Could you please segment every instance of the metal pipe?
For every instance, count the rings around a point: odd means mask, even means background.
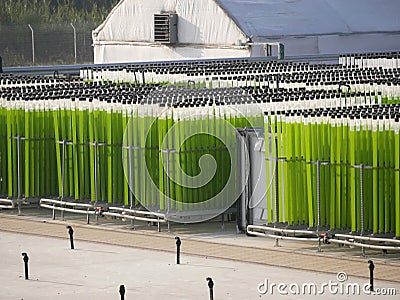
[[[31,35],[32,51],[32,60],[34,66],[35,63],[35,46],[34,37],[34,33],[33,29],[29,23],[28,26],[29,27],[31,31]]]
[[[95,206],[94,205],[81,203],[67,202],[51,199],[42,198],[40,201],[41,205],[43,203],[58,204],[68,206],[80,207],[87,208],[93,208],[94,210]]]
[[[88,225],[90,222],[90,214],[87,214],[86,221]],[[89,213],[89,208],[87,210]]]
[[[384,238],[379,238],[363,236],[356,236],[344,234],[335,234],[335,237],[345,238],[349,238],[357,240],[371,241],[378,242],[384,242],[391,243],[400,244],[400,240]]]
[[[12,204],[15,202],[13,200],[7,199],[0,199],[0,203],[8,203]]]
[[[318,242],[319,238],[305,238],[295,237],[283,236],[271,234],[256,232],[248,232],[248,234],[258,236],[264,237],[271,238],[278,240],[293,240],[297,241],[314,242]]]
[[[299,230],[282,229],[269,227],[265,226],[249,225],[248,224],[247,229],[248,233],[250,229],[254,229],[259,230],[277,232],[286,233],[290,233],[295,235],[296,233],[299,234],[306,234],[317,235],[317,233],[313,231]]]
[[[0,208],[3,209],[12,209],[15,207],[11,205],[0,205]]]
[[[111,216],[115,217],[128,219],[132,220],[136,220],[148,222],[158,222],[163,223],[167,222],[166,220],[162,219],[149,218],[134,216],[109,212],[103,212],[103,215],[106,216]]]
[[[96,207],[92,205],[79,203],[68,202],[64,202],[56,200],[48,199],[41,199],[40,204],[41,207],[55,210],[71,212],[75,212],[81,214],[95,215],[96,211],[92,210],[91,212],[90,208],[95,209]],[[115,207],[110,207],[109,210],[114,210],[123,212],[144,215],[142,216],[149,215],[153,217],[153,218],[134,216],[132,216],[125,214],[110,212],[103,212],[103,215],[108,216],[112,216],[120,218],[124,218],[133,220],[137,220],[149,222],[165,223],[166,221],[163,214],[141,211],[127,209]],[[87,211],[82,210],[63,207],[59,207],[53,205],[57,204],[66,206],[86,208],[89,210],[85,210]],[[54,204],[50,205],[48,204]]]
[[[333,239],[329,239],[329,242],[333,243],[342,244],[359,247],[363,248],[363,247],[372,249],[381,250],[389,250],[400,251],[400,247],[392,246],[382,246],[366,244],[362,243],[352,242],[344,240]]]
[[[400,251],[400,247],[390,246],[382,246],[366,244],[354,242],[350,242],[345,240],[331,239],[329,239],[329,242],[339,244],[344,244],[346,245],[359,247],[363,248],[363,247],[372,249],[383,250],[389,250]],[[304,238],[296,237],[280,236],[272,234],[265,234],[257,232],[247,232],[251,235],[254,235],[263,237],[272,238],[277,240],[281,239],[282,240],[292,240],[308,242],[319,242],[319,238]]]
[[[87,214],[94,215],[97,213],[94,211],[86,211],[75,209],[68,208],[64,207],[55,207],[50,205],[44,204],[39,205],[44,208],[52,209],[62,211],[75,213],[82,214]]]
[[[77,61],[77,47],[76,34],[76,30],[73,24],[71,22],[70,24],[73,29],[74,39],[74,62],[76,65]]]
[[[109,210],[123,211],[124,212],[132,213],[146,215],[151,215],[156,216],[162,218],[166,217],[165,216],[164,214],[154,212],[146,211],[135,210],[123,208],[117,207],[109,207]]]

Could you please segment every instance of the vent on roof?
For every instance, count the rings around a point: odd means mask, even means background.
[[[154,14],[154,41],[167,44],[173,44],[177,43],[177,14],[173,13],[162,13],[158,14]]]

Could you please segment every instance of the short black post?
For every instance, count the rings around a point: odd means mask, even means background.
[[[3,69],[2,64],[3,66],[2,62],[2,58],[0,55],[0,73],[3,73]]]
[[[375,268],[374,264],[372,260],[369,260],[368,263],[369,263],[370,277],[370,291],[374,291],[373,279],[373,275],[374,269]]]
[[[120,285],[119,291],[121,298],[121,300],[124,300],[125,299],[124,295],[125,297],[125,289],[124,285]]]
[[[24,263],[25,279],[27,280],[29,279],[28,270],[28,264],[29,258],[27,254],[28,253],[23,252],[22,254]]]
[[[177,264],[180,264],[180,251],[181,241],[179,237],[175,237],[177,249]]]
[[[211,277],[207,277],[206,280],[207,282],[208,280],[208,284],[210,296],[210,300],[214,300],[213,291],[214,283]]]
[[[70,238],[70,243],[71,249],[74,249],[73,233],[74,232],[71,226],[67,226],[65,227],[69,230],[68,231]]]

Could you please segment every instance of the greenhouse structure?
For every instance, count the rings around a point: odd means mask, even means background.
[[[287,1],[265,0],[200,0],[196,1],[184,0],[121,0],[114,8],[104,22],[93,31],[94,63],[105,63],[193,59],[206,58],[217,58],[267,56],[283,52],[288,56],[335,54],[350,53],[392,51],[400,48],[400,20],[398,16],[399,5],[397,0],[369,0],[357,1],[335,0],[301,0]],[[275,47],[276,43],[283,45],[280,50]]]

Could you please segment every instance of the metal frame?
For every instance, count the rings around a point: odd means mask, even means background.
[[[241,58],[222,58],[208,59],[186,60],[176,60],[156,61],[158,62],[150,61],[124,63],[92,64],[61,65],[51,66],[36,66],[32,67],[28,66],[16,67],[9,67],[3,68],[3,72],[6,73],[38,75],[53,75],[54,71],[57,71],[61,74],[79,75],[81,67],[82,68],[118,66],[139,65],[146,64],[154,65],[171,62],[175,63],[184,62],[201,62],[224,61],[239,61],[243,60],[250,61],[254,61],[258,60],[265,61],[272,61],[276,58],[266,57],[245,57]],[[339,54],[326,54],[324,55],[313,55],[291,56],[286,56],[284,61],[311,62],[322,62],[339,63]]]
[[[318,252],[321,252],[321,242],[326,236],[328,243],[335,243],[335,244],[352,246],[361,248],[363,257],[365,257],[365,248],[385,251],[389,250],[396,251],[400,251],[400,240],[385,238],[380,238],[346,234],[332,234],[330,237],[328,233],[319,234],[317,231],[299,230],[283,229],[265,226],[247,225],[247,235],[266,237],[267,238],[272,238],[276,240],[275,246],[279,246],[278,240],[291,240],[314,243],[317,242],[318,246]],[[290,233],[293,236],[289,236]]]
[[[86,215],[87,217],[87,224],[89,224],[91,215],[96,217],[101,216],[108,216],[115,217],[122,220],[128,219],[131,220],[136,220],[148,222],[157,223],[158,232],[162,231],[160,225],[166,223],[165,215],[161,213],[150,212],[150,211],[135,210],[122,207],[108,207],[104,212],[101,207],[93,204],[73,202],[68,202],[52,199],[41,198],[40,201],[40,207],[52,210],[53,214],[51,215],[54,221],[56,217],[56,211],[67,212]]]

